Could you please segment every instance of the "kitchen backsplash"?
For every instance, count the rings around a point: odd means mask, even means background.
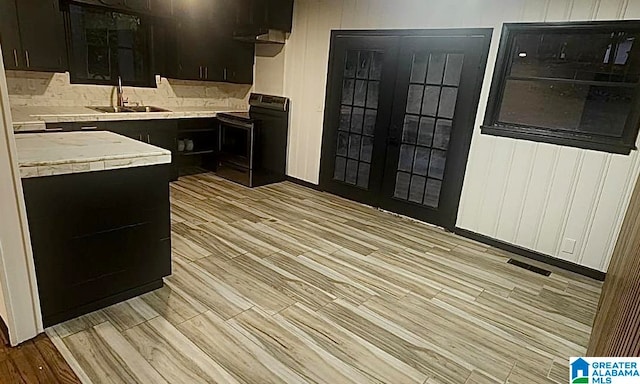
[[[70,84],[69,73],[53,73],[18,71],[6,71],[10,103],[12,107],[27,106],[97,106],[114,105],[116,98],[115,87],[110,86]],[[176,80],[156,76],[157,88],[124,87],[124,97],[128,99],[129,103],[165,107],[228,107],[244,109],[248,107],[248,97],[251,90],[251,85],[238,85],[234,84]]]

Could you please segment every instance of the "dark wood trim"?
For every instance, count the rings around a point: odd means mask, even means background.
[[[315,190],[320,191],[322,190],[318,184],[314,184],[291,176],[286,175],[286,179],[287,181]]]
[[[606,273],[544,254],[525,248],[483,235],[457,227],[455,227],[453,232],[458,235],[489,245],[502,250],[506,251],[531,259],[541,262],[578,274],[601,281],[605,281]]]
[[[44,326],[46,327],[60,323],[100,309],[105,308],[114,304],[139,296],[143,294],[163,287],[163,280],[161,279],[137,287],[99,300],[73,309],[68,311],[49,316]]]
[[[509,71],[511,67],[511,61],[514,37],[519,33],[559,33],[574,32],[578,33],[611,32],[623,30],[634,30],[640,34],[640,22],[636,20],[625,20],[621,21],[533,23],[505,23],[503,27],[484,120],[481,130],[482,134],[526,140],[628,155],[630,151],[636,149],[635,143],[640,127],[640,108],[632,108],[627,118],[623,132],[620,137],[609,137],[598,135],[577,133],[547,129],[543,127],[509,124],[499,121],[499,112],[504,94],[504,90]],[[632,101],[632,105],[638,105],[640,101],[640,87],[636,84],[636,93]],[[535,81],[560,81],[580,83],[586,82],[567,79],[555,79],[543,78]],[[620,83],[619,86],[629,87],[629,84]]]
[[[570,137],[565,133],[554,134],[552,130],[540,130],[540,132],[536,132],[537,128],[525,128],[517,126],[506,126],[490,125],[492,126],[481,125],[481,133],[490,135],[530,141],[548,143],[585,149],[601,151],[618,154],[629,155],[631,151],[638,148],[633,144],[629,144],[614,140],[610,142],[589,140],[588,136],[584,135]]]

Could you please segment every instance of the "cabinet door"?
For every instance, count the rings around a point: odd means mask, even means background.
[[[4,61],[5,69],[18,69],[24,62],[24,60],[20,60],[19,55],[21,55],[20,35],[19,35],[17,11],[15,0],[0,0],[0,42],[2,49],[2,53]]]
[[[52,71],[61,72],[67,70],[67,51],[63,15],[59,8],[59,0],[18,0],[17,4],[20,23],[20,33],[22,41],[23,55],[26,69],[42,71]]]
[[[187,80],[200,80],[204,78],[205,74],[203,62],[203,56],[207,49],[205,42],[206,36],[201,24],[193,21],[188,21],[179,21],[176,26],[176,65],[175,74],[177,78]]]
[[[240,84],[253,84],[255,52],[255,45],[250,43],[246,43],[230,39],[227,44],[229,54],[227,60],[225,75],[225,81]]]

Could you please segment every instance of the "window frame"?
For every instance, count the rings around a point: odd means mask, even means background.
[[[640,126],[640,81],[638,84],[632,102],[632,109],[627,117],[623,132],[620,137],[610,137],[581,132],[570,132],[535,126],[499,122],[499,114],[503,99],[507,76],[511,67],[514,47],[514,38],[520,34],[533,33],[559,33],[587,31],[592,32],[608,32],[631,31],[640,33],[640,21],[631,20],[621,21],[581,22],[527,23],[504,23],[484,119],[481,129],[481,134],[540,142],[627,155],[633,150],[637,149],[635,144]],[[578,84],[581,80],[569,81]]]
[[[122,79],[122,85],[127,86],[145,88],[157,88],[156,78],[154,68],[154,22],[149,16],[138,12],[115,8],[106,7],[72,1],[64,3],[65,7],[63,8],[66,26],[65,29],[68,51],[69,73],[70,83],[81,85],[94,85],[117,86],[118,82],[117,76],[109,80],[94,79],[78,76],[77,72],[78,68],[75,67],[74,57],[75,53],[73,41],[73,34],[71,18],[72,17],[70,7],[71,5],[103,12],[113,12],[133,16],[140,18],[140,24],[144,29],[144,34],[146,41],[147,48],[144,55],[146,74],[140,81],[134,81]]]

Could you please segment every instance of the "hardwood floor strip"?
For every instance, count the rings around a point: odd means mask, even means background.
[[[125,331],[124,335],[143,357],[170,383],[182,383],[186,384],[195,383],[228,383],[233,384],[238,382],[217,363],[163,318],[159,317]]]
[[[206,312],[178,326],[178,329],[200,348],[216,361],[237,380],[244,383],[293,383],[304,382],[303,378],[275,358],[233,327],[211,312]]]

